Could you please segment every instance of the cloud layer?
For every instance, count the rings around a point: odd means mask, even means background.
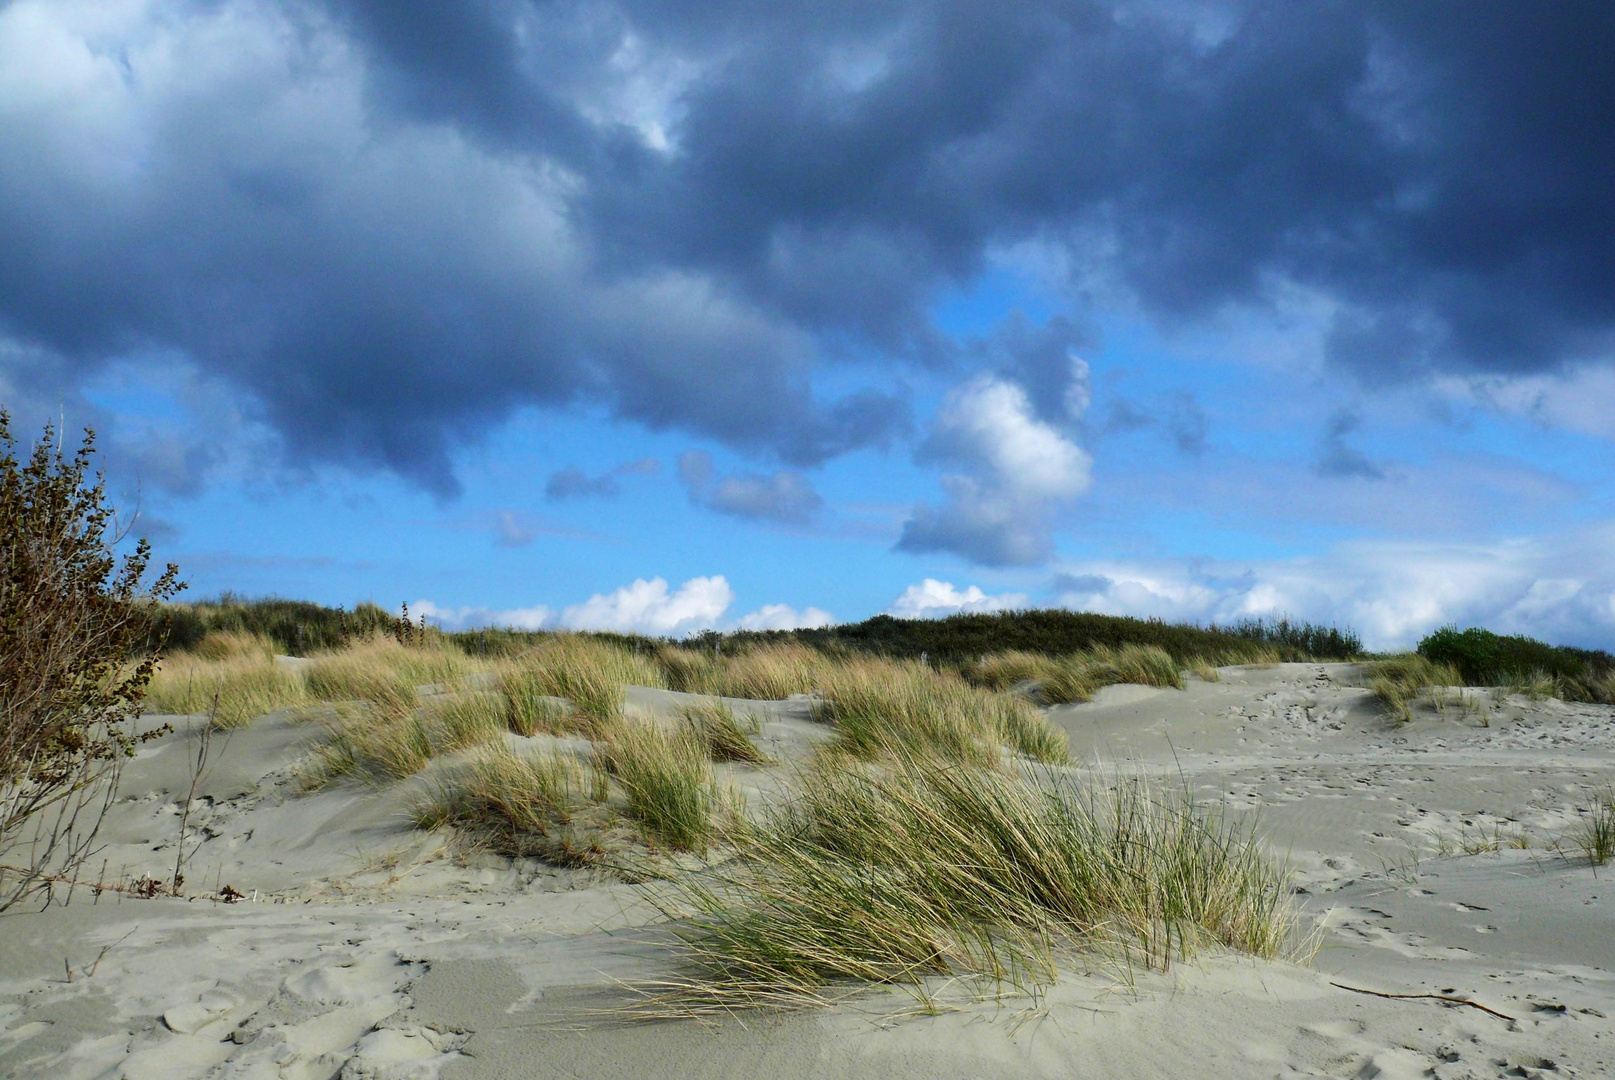
[[[826,357],[846,350],[914,370],[984,362],[930,319],[938,291],[975,282],[994,251],[1034,250],[1072,302],[1109,297],[1173,326],[1300,288],[1319,299],[1328,356],[1369,379],[1422,377],[1429,372],[1533,377],[1609,353],[1615,305],[1615,15],[1602,5],[1221,3],[783,4],[701,10],[649,1],[403,5],[380,0],[15,2],[0,16],[0,363],[44,374],[55,399],[120,358],[166,353],[237,389],[291,461],[389,468],[445,495],[457,489],[450,454],[519,407],[592,402],[653,429],[676,428],[801,467],[902,433],[909,417],[896,379],[823,397],[815,375]],[[917,524],[913,543],[976,549],[994,561],[1029,561],[1039,544],[970,523],[992,515],[982,496],[957,487],[952,506]],[[1020,344],[1024,366],[989,358],[1047,423],[1062,381],[1045,362],[1082,344],[1082,330],[1068,323]],[[1173,433],[1189,453],[1201,443],[1189,414]]]

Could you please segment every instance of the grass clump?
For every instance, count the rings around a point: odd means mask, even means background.
[[[1024,683],[1038,681],[1048,676],[1051,666],[1050,657],[1018,650],[983,655],[979,660],[968,662],[962,666],[961,672],[973,685],[996,690],[1007,690]]]
[[[831,662],[824,654],[805,646],[791,643],[773,643],[759,646],[723,660],[721,664],[717,691],[725,696],[758,700],[781,700],[792,695],[814,692]]]
[[[655,660],[662,670],[668,688],[676,691],[700,694],[715,694],[719,692],[720,672],[718,661],[706,650],[664,645],[655,652]]]
[[[313,701],[301,672],[277,664],[271,651],[257,647],[260,643],[239,635],[230,635],[238,640],[218,643],[206,651],[173,654],[160,660],[147,691],[145,706],[150,712],[186,715],[213,714],[215,725],[221,728],[240,728],[255,718],[280,709],[304,707]]]
[[[1026,702],[973,687],[951,672],[939,672],[917,663],[854,659],[824,672],[822,716],[835,724],[840,748],[854,756],[867,759],[887,755],[933,755],[949,762],[996,765],[1004,748],[1045,761],[1067,761],[1064,735]]]
[[[562,735],[576,731],[581,726],[569,700],[548,693],[555,683],[532,664],[514,662],[503,666],[498,675],[497,683],[506,703],[506,723],[509,729],[517,734],[529,737],[540,734]]]
[[[566,698],[586,721],[597,723],[609,721],[622,711],[627,684],[662,688],[666,682],[662,669],[652,658],[634,652],[620,645],[582,634],[556,634],[517,661],[517,672],[507,677],[512,680],[521,680],[529,693]]]
[[[426,830],[450,825],[465,831],[471,842],[512,857],[540,857],[561,865],[584,865],[607,853],[614,816],[604,805],[606,794],[604,777],[576,760],[552,754],[519,755],[504,747],[487,750],[423,791],[410,806],[415,826]]]
[[[668,914],[689,917],[680,934],[692,974],[673,991],[673,1006],[697,1011],[826,1004],[839,984],[882,983],[919,987],[928,976],[967,976],[1030,991],[1055,982],[1060,951],[1104,942],[1158,967],[1208,944],[1268,957],[1283,954],[1295,926],[1284,870],[1263,856],[1250,833],[1195,805],[1186,794],[1163,796],[1138,781],[1096,793],[1063,774],[1030,778],[911,757],[892,766],[823,767],[802,777],[798,797],[735,836],[736,857],[710,874],[679,879],[657,896]]]
[[[1182,673],[1176,660],[1162,648],[1152,645],[1124,645],[1119,647],[1097,646],[1093,650],[1052,659],[1039,683],[1039,691],[1045,700],[1053,704],[1089,701],[1097,688],[1118,683],[1130,683],[1177,689],[1184,688]]]
[[[470,749],[499,740],[507,729],[507,706],[501,694],[474,691],[433,696],[417,705],[392,701],[348,703],[328,725],[328,739],[317,751],[316,761],[307,779],[315,785],[350,775],[379,785],[413,776],[425,769],[434,756]]]
[[[750,764],[768,764],[772,761],[757,748],[731,709],[719,702],[687,707],[681,713],[685,725],[705,748],[708,758],[713,761],[740,762]]]
[[[604,751],[605,765],[625,793],[628,815],[639,824],[649,839],[676,850],[705,854],[717,834],[717,813],[720,808],[719,794],[704,741],[687,727],[670,732],[648,723],[621,721],[611,729]]]
[[[305,675],[310,693],[319,700],[331,702],[366,701],[395,711],[414,707],[418,688],[426,685],[448,687],[477,668],[459,650],[443,645],[405,645],[392,637],[377,635],[351,643],[347,647],[315,655]]]
[[[1404,722],[1412,720],[1411,708],[1420,696],[1436,688],[1462,686],[1462,676],[1451,664],[1434,662],[1417,653],[1395,656],[1369,664],[1366,670],[1372,692],[1394,714]]]
[[[1615,853],[1615,789],[1610,789],[1598,798],[1571,835],[1572,842],[1594,866],[1605,865]]]

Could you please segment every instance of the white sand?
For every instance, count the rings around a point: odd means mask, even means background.
[[[962,1002],[942,1015],[916,1015],[908,994],[881,991],[820,1013],[719,1024],[620,1024],[589,1011],[621,1001],[621,981],[667,973],[667,958],[635,889],[581,873],[483,855],[464,867],[443,855],[444,837],[415,833],[400,814],[414,781],[382,793],[352,787],[296,796],[290,769],[316,731],[272,716],[235,735],[223,750],[190,821],[202,842],[187,864],[188,886],[204,893],[221,881],[249,895],[248,903],[76,896],[70,906],[0,916],[0,1077],[87,1078],[869,1077],[1605,1077],[1615,1071],[1615,876],[1544,849],[1615,776],[1615,709],[1513,699],[1481,724],[1455,710],[1398,727],[1380,714],[1349,665],[1287,665],[1263,670],[1225,669],[1220,684],[1192,683],[1186,692],[1110,687],[1092,704],[1054,709],[1084,767],[1179,774],[1203,796],[1258,815],[1265,836],[1295,864],[1307,915],[1323,926],[1323,948],[1312,968],[1215,956],[1123,982],[1113,970],[1075,971],[1041,1001]],[[131,763],[107,838],[108,875],[170,872],[195,725],[187,723]],[[824,736],[801,701],[760,706],[769,752],[796,755]],[[1535,848],[1436,857],[1433,837],[1491,834],[1523,827]],[[1428,1000],[1388,1000],[1337,989],[1331,981],[1388,992],[1469,996],[1515,1019]],[[681,695],[634,690],[632,708],[667,710]],[[743,787],[773,790],[766,775],[740,772]]]

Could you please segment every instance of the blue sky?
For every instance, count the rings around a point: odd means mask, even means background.
[[[1229,3],[772,5],[767,11],[641,2],[542,5],[502,0],[416,7],[358,1],[14,2],[0,9],[0,400],[24,433],[54,418],[97,428],[114,489],[198,595],[235,592],[412,606],[450,625],[590,626],[668,633],[1048,604],[1202,622],[1274,614],[1353,625],[1373,647],[1398,647],[1449,621],[1614,647],[1615,197],[1609,190],[1615,24],[1603,6],[1426,5]]]

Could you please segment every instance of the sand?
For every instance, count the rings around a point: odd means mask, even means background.
[[[417,779],[380,792],[352,785],[300,796],[292,772],[317,730],[271,715],[214,747],[216,763],[191,811],[198,847],[185,864],[191,899],[94,897],[81,887],[69,905],[0,916],[0,1076],[76,1080],[100,1077],[404,1078],[891,1077],[1599,1077],[1615,1075],[1615,865],[1599,871],[1547,847],[1615,777],[1615,709],[1515,698],[1474,711],[1421,712],[1410,725],[1391,722],[1373,702],[1351,664],[1223,669],[1219,683],[1192,681],[1184,692],[1112,686],[1091,703],[1052,709],[1083,769],[1098,777],[1138,768],[1178,779],[1257,822],[1268,844],[1292,862],[1307,925],[1318,927],[1322,947],[1310,967],[1214,954],[1153,974],[1077,964],[1045,997],[973,1002],[941,985],[934,1016],[903,991],[868,991],[833,1009],[794,1016],[630,1024],[612,1015],[630,982],[669,973],[661,932],[636,889],[589,873],[488,856],[453,858],[446,835],[414,831],[401,812]],[[177,718],[176,733],[147,745],[126,771],[104,853],[109,876],[170,873],[198,724]],[[794,756],[826,736],[803,701],[743,705],[760,713],[769,752]],[[1332,983],[1385,992],[1472,998],[1509,1019],[1463,1005],[1361,995]],[[674,708],[684,696],[635,689],[629,707],[652,714]],[[742,768],[734,778],[756,796],[778,790],[768,774]],[[202,897],[224,883],[247,896],[230,905]],[[1531,847],[1506,846],[1521,831]]]

